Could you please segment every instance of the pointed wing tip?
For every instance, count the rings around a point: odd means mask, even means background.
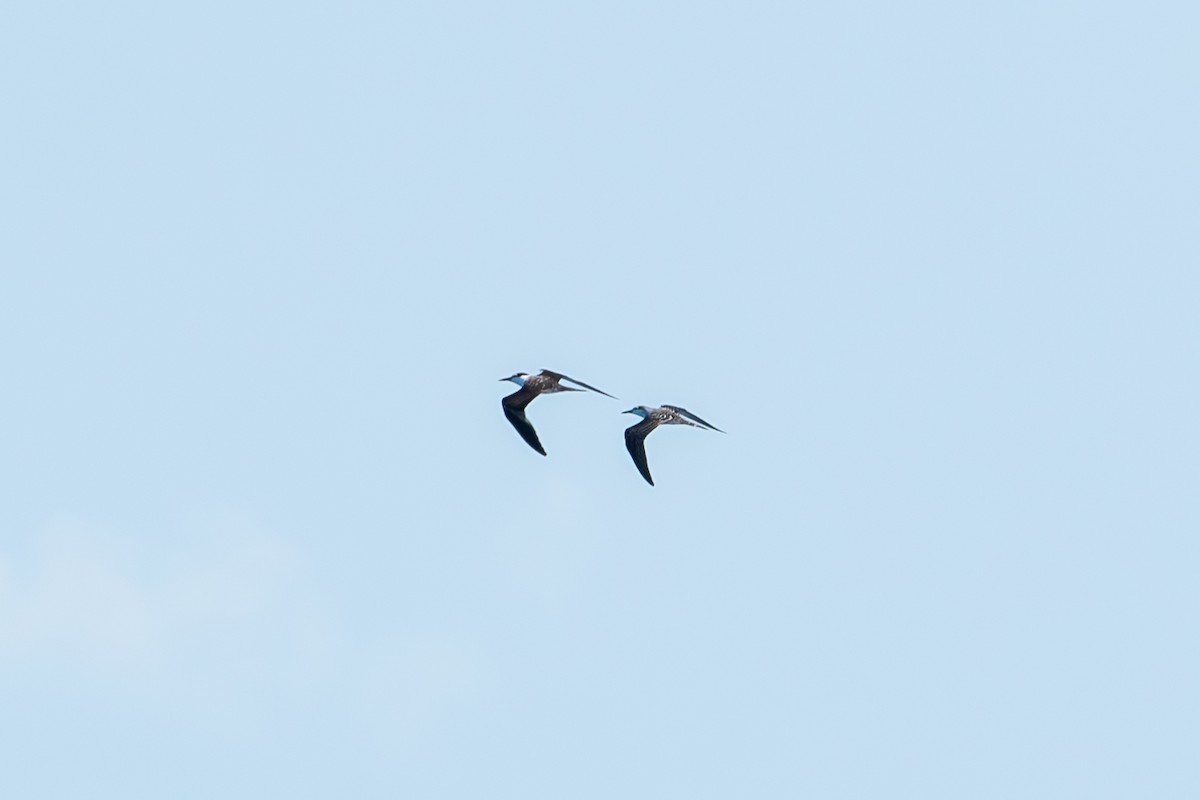
[[[723,433],[724,431],[711,424],[684,408],[678,406],[664,405],[664,407],[679,413],[695,422],[699,423],[706,428],[712,430]]]
[[[559,373],[554,373],[548,370],[543,370],[544,373],[555,376],[561,380],[565,380],[583,387],[588,390],[595,392],[614,399],[620,399],[595,387],[566,375]]]
[[[658,424],[653,424],[648,420],[643,420],[631,426],[625,430],[625,439],[626,447],[639,473],[649,485],[654,486],[654,482],[649,470],[644,441],[646,437]]]
[[[511,398],[505,398],[502,402],[502,408],[506,418],[524,441],[534,450],[544,456],[547,454],[538,437],[536,431],[524,413],[524,405],[512,406],[507,401]]]

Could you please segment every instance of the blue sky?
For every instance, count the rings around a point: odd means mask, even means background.
[[[62,3],[13,8],[0,35],[5,124],[0,135],[0,361],[3,365],[0,552],[0,795],[24,798],[463,797],[1184,798],[1198,793],[1197,506],[1200,74],[1194,6],[1183,3],[838,4],[572,3]],[[528,408],[550,457],[535,455],[503,420],[499,377],[547,367],[611,392],[542,398]],[[656,488],[642,482],[622,445],[630,405],[682,404],[729,434],[669,427],[647,441]]]

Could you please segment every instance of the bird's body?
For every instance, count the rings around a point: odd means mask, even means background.
[[[518,391],[501,399],[505,416],[529,446],[544,456],[546,452],[542,446],[535,430],[527,418],[525,412],[526,406],[539,395],[562,392],[590,390],[609,397],[613,396],[587,384],[556,372],[542,370],[539,374],[518,373],[500,380],[514,382],[521,387]],[[583,389],[562,385],[563,380],[578,384]]]
[[[622,413],[631,413],[642,417],[642,421],[631,426],[624,431],[626,446],[639,472],[650,485],[654,485],[648,466],[645,450],[644,438],[661,425],[685,425],[725,433],[719,429],[680,407],[666,405],[659,407],[638,406]]]

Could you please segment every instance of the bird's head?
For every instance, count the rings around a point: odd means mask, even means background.
[[[499,379],[501,382],[508,381],[523,387],[531,376],[527,373],[517,373],[505,378]]]
[[[644,406],[637,406],[635,407],[620,413],[625,413],[634,414],[644,419],[648,416],[649,412],[648,408]]]

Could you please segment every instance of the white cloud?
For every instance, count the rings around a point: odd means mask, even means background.
[[[0,556],[0,651],[7,662],[63,658],[115,666],[146,657],[152,645],[154,623],[150,605],[128,580],[117,558],[103,550],[80,522],[61,519],[46,527],[31,543],[30,551],[24,559],[10,555]]]
[[[294,709],[310,702],[394,730],[403,737],[474,693],[485,657],[470,638],[443,631],[361,630],[338,613],[337,599],[322,592],[311,562],[297,545],[243,518],[223,517],[187,531],[156,532],[151,536],[132,536],[82,520],[56,520],[26,538],[23,550],[0,551],[0,679],[12,688],[24,678],[42,671],[86,683],[93,692],[119,691],[121,696],[228,727],[252,730],[283,709]]]

